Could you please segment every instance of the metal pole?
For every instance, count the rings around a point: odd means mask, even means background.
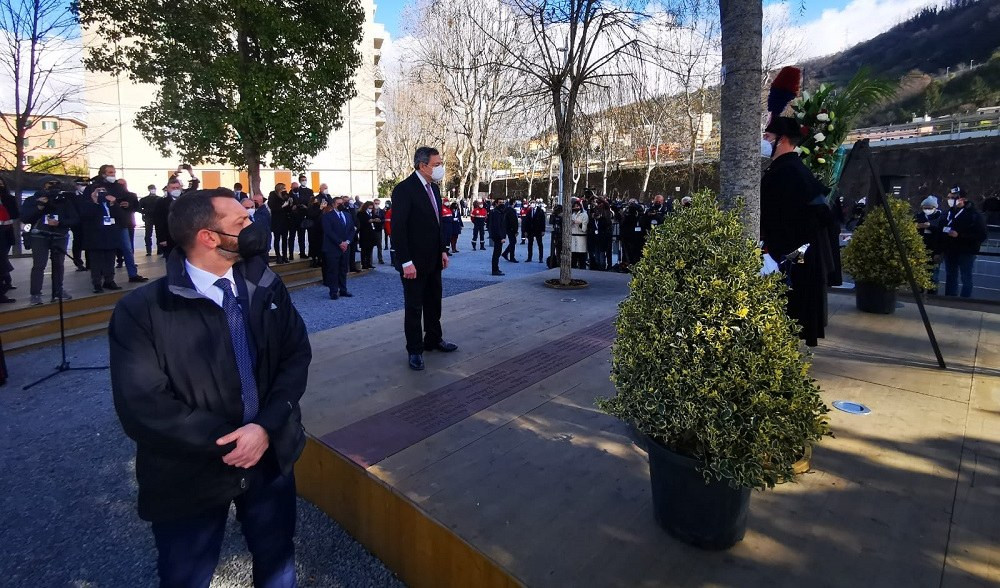
[[[909,284],[940,368],[947,369],[946,364],[941,352],[924,305],[923,294],[917,286],[911,265],[906,254],[905,248],[885,193],[882,187],[881,180],[873,160],[868,139],[862,139],[857,142],[852,150],[860,150],[866,160],[876,187],[876,195],[885,213],[891,231]]]

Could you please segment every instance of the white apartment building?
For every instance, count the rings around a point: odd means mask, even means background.
[[[360,50],[363,62],[354,76],[356,96],[343,107],[343,126],[330,135],[326,149],[312,158],[310,166],[304,170],[295,170],[263,168],[261,172],[261,189],[265,196],[279,181],[289,185],[302,171],[309,177],[309,186],[316,190],[321,183],[327,183],[331,194],[356,195],[368,200],[377,194],[376,135],[385,121],[376,104],[381,94],[382,81],[378,66],[386,34],[384,26],[374,21],[376,7],[372,0],[361,0],[366,16]],[[86,71],[83,96],[87,125],[87,161],[92,176],[105,163],[116,165],[118,177],[127,179],[131,192],[143,193],[147,185],[164,186],[169,176],[182,161],[177,157],[165,157],[134,127],[134,119],[140,108],[149,104],[156,91],[154,86],[133,83],[125,77],[115,77],[104,73]],[[231,188],[238,181],[249,191],[250,185],[247,172],[219,164],[201,164],[193,168],[203,188],[222,186]],[[84,46],[89,37],[84,34]]]

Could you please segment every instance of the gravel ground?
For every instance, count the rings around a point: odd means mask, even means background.
[[[57,345],[7,357],[10,379],[0,391],[0,448],[3,458],[0,480],[0,547],[0,585],[16,587],[138,587],[155,585],[155,549],[147,526],[135,513],[134,446],[122,433],[113,409],[107,370],[66,372],[26,392],[20,387],[47,374],[60,361]],[[297,541],[297,561],[300,585],[328,587],[401,586],[401,582],[375,558],[314,506],[300,499]],[[398,275],[385,265],[347,283],[355,298],[330,301],[324,287],[309,287],[292,293],[311,333],[402,308],[402,295]],[[445,297],[479,288],[507,279],[544,270],[544,264],[500,262],[508,278],[490,277],[489,253],[466,248],[452,258],[452,267],[444,273]],[[235,520],[232,516],[213,587],[250,586],[250,562]],[[68,344],[68,359],[74,367],[108,365],[107,337],[101,336]]]

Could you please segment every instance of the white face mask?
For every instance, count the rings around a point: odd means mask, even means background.
[[[105,181],[110,183],[114,183],[117,179],[115,175],[105,176]]]
[[[947,200],[949,207],[954,207],[956,204],[957,200],[953,198],[950,198]]]
[[[923,210],[924,214],[929,215],[933,214],[936,210],[937,209],[931,208],[925,208],[921,210]]]
[[[432,168],[432,172],[431,179],[436,182],[440,182],[444,179],[445,175],[445,170],[444,165],[440,165]]]
[[[181,195],[181,190],[179,189],[174,189],[169,191],[169,195],[174,198],[179,197],[180,193]]]
[[[761,156],[765,158],[771,158],[773,151],[773,144],[765,139],[761,138]]]

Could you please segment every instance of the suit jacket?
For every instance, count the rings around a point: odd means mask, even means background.
[[[524,223],[527,229],[527,233],[530,235],[544,235],[546,228],[546,212],[539,207],[533,207],[525,218]]]
[[[344,242],[353,242],[355,231],[352,215],[347,211],[343,211],[344,221],[341,220],[337,210],[323,214],[322,219],[323,241],[322,247],[324,254],[328,254],[337,255],[341,253],[340,244]]]
[[[394,264],[399,271],[406,262],[413,262],[418,272],[440,271],[442,267],[442,254],[448,250],[449,244],[443,236],[440,220],[434,210],[420,178],[415,172],[394,187],[392,194],[392,240]],[[440,190],[436,184],[431,183],[438,211],[442,210]]]

